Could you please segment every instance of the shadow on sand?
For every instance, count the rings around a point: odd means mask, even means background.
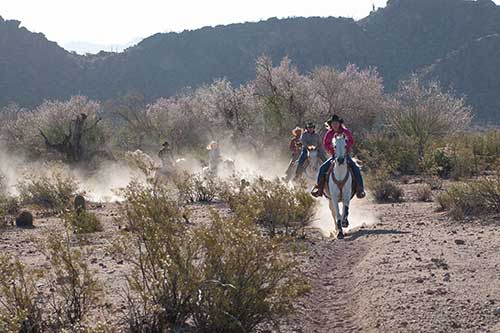
[[[343,240],[348,241],[353,241],[359,238],[364,236],[377,235],[396,235],[405,234],[409,234],[412,232],[406,231],[392,230],[370,229],[361,229],[357,231],[356,231],[351,234],[347,234],[345,239]]]

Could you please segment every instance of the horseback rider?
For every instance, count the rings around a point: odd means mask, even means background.
[[[352,170],[357,182],[356,197],[361,198],[366,197],[361,172],[358,166],[352,159],[349,154],[355,142],[351,132],[347,127],[345,127],[343,119],[336,115],[333,115],[326,123],[329,129],[325,135],[323,142],[325,147],[332,157],[325,162],[320,168],[318,175],[317,185],[313,189],[311,193],[314,197],[321,197],[324,193],[324,187],[327,181],[327,173],[334,159],[335,152],[332,143],[333,138],[337,135],[344,134],[347,140],[347,153],[346,159],[349,166]]]
[[[320,135],[316,131],[316,127],[314,123],[310,122],[305,125],[306,132],[305,130],[300,137],[300,141],[302,144],[302,150],[299,159],[295,177],[299,178],[304,170],[304,164],[308,156],[308,146],[315,146],[318,150],[318,155],[322,162],[326,160],[326,159],[321,139]]]
[[[296,128],[292,130],[292,136],[289,147],[291,154],[291,159],[289,163],[288,167],[285,173],[286,175],[286,179],[287,181],[291,179],[293,175],[291,174],[293,173],[292,169],[299,156],[301,152],[301,145],[300,138],[302,133],[302,129],[300,127],[296,127]]]
[[[209,170],[214,173],[216,172],[219,164],[222,160],[222,157],[219,146],[217,142],[218,141],[212,141],[207,147],[209,158]]]

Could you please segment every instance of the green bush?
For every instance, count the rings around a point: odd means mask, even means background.
[[[126,307],[124,311],[124,321],[131,332],[167,332],[182,329],[194,324],[198,332],[250,332],[259,324],[271,322],[292,311],[291,301],[305,290],[304,281],[298,277],[297,265],[284,250],[282,239],[264,237],[256,224],[249,220],[214,217],[212,223],[196,228],[186,225],[184,218],[186,211],[178,206],[166,187],[132,184],[124,191],[127,201],[125,215],[129,232],[124,232],[114,244],[114,252],[130,264],[132,269],[127,278]]]
[[[467,216],[475,216],[491,214],[500,212],[500,176],[484,178],[466,183],[455,184],[451,186],[437,197],[437,200],[443,210],[448,211],[451,216],[456,219],[462,219]]]
[[[83,234],[96,232],[104,230],[101,223],[95,214],[90,212],[84,211],[79,212],[73,211],[73,212],[66,214],[64,218],[66,223],[73,229],[75,233],[79,234]]]
[[[49,301],[51,311],[47,319],[47,323],[50,327],[50,331],[81,331],[85,329],[90,330],[94,325],[90,320],[89,315],[91,308],[100,303],[102,289],[100,284],[95,277],[95,272],[90,270],[85,254],[80,248],[71,247],[71,239],[68,233],[62,236],[58,234],[49,233],[43,246],[42,250],[47,256],[51,267],[49,281],[52,291]]]
[[[404,190],[389,179],[389,173],[390,172],[387,168],[381,167],[378,172],[372,174],[368,177],[367,182],[369,188],[372,192],[375,198],[378,203],[394,203],[403,202]]]
[[[36,284],[42,276],[41,272],[28,269],[19,260],[3,254],[0,257],[0,332],[36,333],[41,332],[44,327],[44,321],[42,317],[42,307],[39,302],[40,296],[36,287]]]
[[[214,216],[213,223],[202,228],[197,232],[197,238],[201,240],[204,259],[202,280],[199,290],[199,297],[193,316],[198,332],[253,332],[259,324],[272,323],[289,314],[293,311],[292,303],[295,298],[303,294],[307,289],[306,283],[297,270],[298,263],[288,257],[281,241],[276,238],[271,239],[263,237],[258,227],[250,220],[239,220]]]
[[[427,184],[423,184],[418,187],[416,191],[416,197],[417,201],[426,202],[431,202],[432,200],[432,191],[431,186]]]
[[[210,203],[214,201],[219,191],[218,180],[211,178],[205,178],[200,175],[196,175],[185,173],[183,175],[174,179],[174,183],[178,191],[179,202],[185,204],[200,202]]]
[[[393,172],[398,172],[405,175],[417,173],[419,164],[417,153],[415,147],[391,133],[382,131],[382,132],[368,135],[365,140],[359,142],[359,157],[369,171],[376,171],[383,165]]]
[[[23,205],[36,205],[45,208],[59,210],[63,210],[71,201],[78,189],[78,184],[73,178],[63,175],[60,171],[55,171],[48,175],[38,176],[28,175],[26,179],[19,182],[17,186],[20,194],[20,200]]]
[[[310,223],[313,217],[316,202],[305,188],[301,187],[297,188],[289,188],[287,184],[278,179],[271,181],[260,178],[246,186],[239,185],[224,189],[226,190],[221,196],[238,218],[245,220],[249,219],[262,226],[273,236],[281,232],[287,235],[298,236],[301,231]]]
[[[114,248],[115,252],[131,265],[132,271],[127,277],[128,292],[125,296],[128,305],[124,311],[124,320],[131,332],[165,332],[184,324],[190,315],[198,297],[197,290],[199,283],[199,269],[195,265],[198,254],[198,247],[195,236],[187,227],[184,220],[185,212],[182,208],[178,207],[169,190],[162,186],[144,186],[137,183],[131,183],[124,192],[126,199],[125,218],[127,222],[127,229],[131,231],[122,235],[116,242]]]

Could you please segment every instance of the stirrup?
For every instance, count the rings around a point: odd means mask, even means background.
[[[316,198],[324,196],[323,195],[323,190],[322,192],[317,184],[312,190],[311,193],[312,196]]]

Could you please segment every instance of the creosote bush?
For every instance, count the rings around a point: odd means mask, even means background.
[[[257,225],[249,220],[242,220],[231,218],[225,218],[215,215],[211,224],[203,227],[197,233],[197,239],[201,240],[203,257],[202,281],[199,287],[199,296],[193,316],[198,332],[253,332],[260,323],[271,323],[291,313],[293,300],[307,291],[307,286],[297,270],[298,264],[288,256],[281,240],[277,238],[268,239],[263,237]]]
[[[468,216],[477,216],[491,214],[495,214],[500,212],[500,176],[487,177],[465,183],[459,183],[451,185],[448,189],[437,197],[437,200],[443,210],[448,211],[451,217],[458,220]]]
[[[378,203],[395,203],[402,202],[404,193],[403,189],[390,180],[389,175],[389,170],[382,168],[378,172],[372,175],[368,180],[368,184],[375,198]]]
[[[239,219],[245,220],[249,219],[262,226],[273,236],[279,233],[296,236],[311,222],[314,213],[315,201],[304,187],[294,188],[289,188],[285,183],[278,179],[271,181],[260,178],[245,187],[239,186],[226,187],[221,194],[223,201],[227,202],[231,209]]]
[[[150,186],[143,186],[137,183],[131,183],[124,192],[127,202],[125,217],[129,233],[125,233],[116,242],[114,248],[117,255],[121,255],[132,266],[132,272],[127,276],[128,292],[125,296],[127,307],[124,314],[124,322],[129,328],[131,332],[164,332],[183,325],[190,315],[197,298],[197,289],[199,272],[195,265],[195,261],[198,251],[194,235],[187,227],[184,219],[185,211],[177,205],[170,192],[165,187],[154,184]]]
[[[174,179],[173,180],[174,184],[178,190],[179,203],[186,204],[200,202],[210,203],[214,200],[219,192],[219,184],[220,180],[193,174],[184,173],[184,174]]]
[[[424,202],[431,202],[432,200],[432,190],[430,185],[426,184],[419,185],[416,191],[416,197],[417,201]]]
[[[17,186],[20,194],[20,201],[25,205],[36,205],[47,209],[62,210],[67,207],[71,200],[75,195],[78,189],[78,183],[71,177],[63,175],[63,173],[59,171],[54,171],[50,174],[40,176],[28,175],[25,180],[20,181]]]
[[[292,311],[291,302],[306,289],[304,281],[298,277],[295,263],[285,251],[281,238],[270,238],[263,236],[257,225],[250,220],[221,218],[215,214],[211,223],[197,228],[187,225],[184,218],[186,211],[178,206],[171,192],[164,187],[156,184],[142,185],[133,182],[124,192],[127,201],[126,212],[127,230],[114,243],[114,252],[130,264],[133,269],[127,277],[127,291],[124,296],[127,304],[124,314],[124,323],[131,332],[167,332],[195,326],[197,332],[251,332],[260,324],[269,323]]]
[[[43,308],[40,303],[40,296],[35,285],[42,275],[41,272],[28,269],[19,259],[15,259],[7,255],[2,254],[0,257],[0,332],[7,332],[34,333],[42,332],[43,326],[42,314]]]
[[[52,330],[57,331],[75,331],[87,329],[94,327],[89,318],[89,313],[92,307],[100,302],[101,294],[102,290],[100,284],[95,277],[95,273],[89,268],[85,252],[80,248],[72,246],[70,237],[68,232],[63,236],[51,233],[48,234],[42,250],[47,256],[51,266],[50,275],[50,284],[53,291],[48,302],[51,311],[47,320]]]
[[[84,234],[96,232],[103,230],[102,224],[94,213],[85,211],[78,212],[74,211],[65,215],[64,218],[67,225],[74,230],[75,233],[80,234]]]

